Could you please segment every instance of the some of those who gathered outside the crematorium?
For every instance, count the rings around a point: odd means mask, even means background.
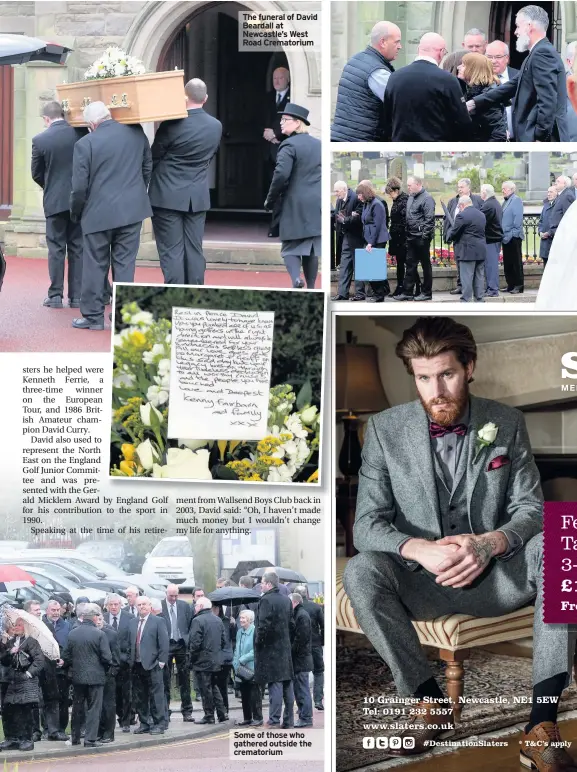
[[[337,290],[331,301],[383,302],[387,297],[396,302],[434,300],[431,245],[435,230],[435,200],[426,189],[426,183],[419,177],[409,176],[406,193],[399,178],[391,177],[380,194],[369,180],[362,180],[354,190],[342,179],[333,184],[336,202],[333,212],[333,225],[336,231],[336,257],[339,261]],[[502,293],[516,295],[524,293],[525,284],[523,254],[525,235],[523,221],[524,203],[513,180],[505,180],[501,185],[502,202],[491,184],[481,184],[479,193],[473,192],[470,178],[458,179],[455,196],[444,207],[443,240],[452,246],[457,270],[456,285],[449,293],[464,302],[483,302],[488,297],[497,297]],[[539,256],[546,268],[558,227],[576,197],[577,177],[576,173],[571,177],[561,174],[548,190],[538,222]],[[396,288],[391,292],[390,281],[355,281],[352,296],[350,290],[355,272],[355,251],[361,248],[370,252],[376,247],[388,248],[388,261],[394,260],[396,267]],[[502,259],[504,283],[500,284],[500,263]],[[385,195],[393,201],[390,211]]]
[[[115,733],[161,735],[170,730],[177,707],[171,700],[175,670],[182,721],[206,725],[229,722],[229,700],[232,693],[239,699],[243,717],[235,722],[241,726],[263,726],[263,691],[268,687],[269,711],[267,726],[312,727],[314,709],[323,710],[324,667],[323,662],[324,626],[323,607],[309,598],[307,585],[296,585],[291,592],[272,570],[265,573],[257,586],[252,576],[240,577],[240,586],[255,593],[256,600],[248,604],[212,603],[199,586],[194,589],[191,603],[180,598],[178,585],[168,585],[165,601],[140,595],[137,587],[126,588],[125,595],[109,594],[99,605],[79,596],[75,606],[55,594],[43,610],[39,601],[29,600],[22,609],[0,607],[3,629],[0,646],[2,724],[4,735],[0,750],[33,750],[35,741],[47,740],[93,748],[115,742]],[[194,700],[202,703],[202,718],[193,718]],[[222,577],[216,581],[217,589],[235,585]],[[309,685],[314,673],[313,696]]]
[[[577,86],[572,72],[575,65],[575,43],[568,44],[565,61],[546,36],[550,22],[547,12],[537,5],[526,5],[515,16],[516,51],[528,52],[519,71],[509,67],[509,46],[501,40],[489,41],[484,31],[474,27],[465,34],[460,50],[449,52],[442,36],[433,31],[425,33],[419,41],[417,57],[412,63],[395,71],[394,62],[403,44],[400,28],[387,21],[379,21],[371,30],[369,45],[346,63],[339,80],[336,105],[330,139],[339,142],[381,141],[522,142],[550,142],[575,140],[577,136],[577,118],[567,93],[577,104]]]
[[[91,330],[104,330],[105,308],[110,299],[109,270],[115,282],[133,282],[143,220],[150,216],[165,284],[204,285],[206,264],[203,248],[206,214],[210,210],[209,167],[220,146],[223,125],[203,108],[208,98],[206,83],[194,78],[185,85],[187,117],[160,123],[151,147],[141,125],[125,125],[115,120],[104,102],[91,102],[82,113],[89,131],[69,126],[60,102],[47,102],[41,111],[46,129],[34,137],[32,145],[32,177],[43,189],[50,285],[43,306],[60,309],[67,294],[69,307],[80,309],[81,316],[72,320],[72,327]],[[314,288],[321,249],[321,142],[309,134],[309,109],[288,101],[288,77],[285,68],[275,71],[275,92],[279,95],[262,132],[270,167],[270,187],[263,207],[273,213],[270,235],[280,235],[282,254],[293,288]],[[64,278],[66,257],[68,262],[67,288]]]

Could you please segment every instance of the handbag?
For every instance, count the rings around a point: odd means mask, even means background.
[[[15,670],[22,672],[27,670],[31,664],[31,658],[26,652],[19,649],[14,655],[13,665]]]
[[[234,674],[242,681],[249,681],[253,680],[254,676],[254,671],[250,669],[250,668],[243,664],[239,664]]]

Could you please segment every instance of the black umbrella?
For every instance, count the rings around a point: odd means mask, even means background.
[[[234,571],[229,578],[237,584],[242,576],[249,575],[252,570],[256,568],[265,566],[272,567],[272,564],[267,560],[255,560],[251,561],[239,561]]]
[[[0,33],[0,65],[23,64],[32,61],[45,61],[63,65],[72,49],[53,43],[47,42],[41,39],[18,34],[8,34]]]
[[[280,567],[260,567],[251,571],[249,575],[261,579],[264,574],[268,571],[276,573],[280,581],[294,582],[303,583],[307,582],[306,578],[300,573],[293,570]]]
[[[236,605],[247,604],[257,602],[261,597],[259,593],[243,587],[232,586],[234,587],[223,587],[216,590],[207,595],[208,599],[215,605],[223,605],[227,604]]]

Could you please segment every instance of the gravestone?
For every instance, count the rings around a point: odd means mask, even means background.
[[[526,199],[529,200],[539,201],[543,200],[546,196],[550,178],[549,169],[549,154],[545,152],[532,152],[528,154],[528,174]]]

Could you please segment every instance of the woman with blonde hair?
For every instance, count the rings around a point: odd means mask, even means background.
[[[467,101],[474,99],[489,90],[496,87],[500,82],[498,77],[494,74],[491,61],[484,54],[469,52],[463,58],[457,69],[459,79],[465,83],[465,97]],[[482,114],[472,113],[471,117],[473,125],[471,141],[482,142],[491,142],[508,141],[505,108],[501,105],[493,104],[490,109]]]

